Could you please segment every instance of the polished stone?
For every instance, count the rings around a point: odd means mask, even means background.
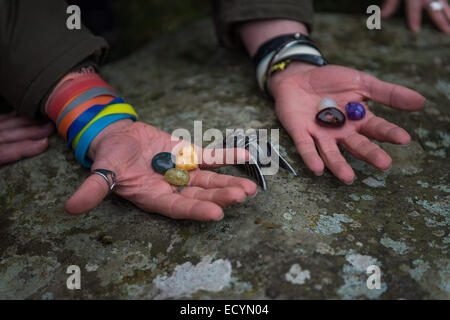
[[[185,146],[177,153],[175,166],[178,168],[183,169],[189,171],[198,168],[198,158],[195,150],[193,146],[191,145],[189,146]]]
[[[321,177],[316,177],[303,162],[292,140],[282,128],[271,102],[262,95],[256,85],[250,59],[218,47],[211,20],[203,21],[161,37],[154,37],[152,43],[120,61],[105,65],[101,75],[137,109],[141,120],[169,133],[179,128],[192,129],[193,121],[202,119],[204,133],[209,128],[218,128],[225,135],[226,128],[280,128],[280,150],[298,173],[297,178],[283,170],[272,176],[266,176],[269,191],[258,190],[257,196],[224,208],[224,219],[216,222],[200,222],[169,218],[143,210],[114,193],[110,193],[99,206],[84,215],[70,216],[64,210],[65,203],[88,176],[88,171],[79,165],[59,135],[50,136],[48,150],[43,154],[0,167],[0,299],[121,299],[324,299],[354,299],[425,300],[450,298],[448,277],[450,244],[448,235],[450,203],[449,121],[448,94],[450,57],[448,53],[450,38],[427,24],[416,37],[409,32],[402,17],[383,20],[383,29],[376,31],[363,28],[363,16],[318,13],[315,17],[314,37],[329,60],[336,64],[367,71],[383,80],[405,85],[427,95],[428,105],[424,110],[412,113],[389,109],[377,103],[370,105],[371,112],[401,126],[412,135],[410,146],[379,144],[393,159],[391,169],[383,172],[343,152],[358,177],[351,186],[341,184],[327,169]],[[69,275],[65,272],[70,264],[81,268],[81,290],[68,290],[65,284]],[[381,289],[368,290],[366,269],[372,263],[381,268]],[[247,177],[240,169],[233,165],[213,170],[218,173]],[[343,34],[352,34],[352,41],[344,41]]]
[[[327,108],[322,110],[318,112],[316,116],[316,120],[322,125],[337,127],[344,125],[345,121],[345,116],[339,109],[332,107],[331,108]]]
[[[168,170],[167,170],[165,174],[164,175],[165,180],[169,183],[173,185],[179,186],[183,186],[187,184],[189,182],[190,178],[189,172],[183,169],[176,168],[172,168]]]
[[[172,154],[168,152],[163,152],[156,154],[153,158],[151,164],[153,169],[157,172],[163,174],[165,174],[167,170],[172,169],[170,168],[175,168],[175,156]]]
[[[321,100],[319,104],[319,111],[323,110],[324,109],[333,107],[336,108],[338,107],[336,103],[333,99],[329,98],[325,98]]]
[[[345,107],[346,113],[348,118],[352,120],[358,120],[363,119],[366,113],[365,109],[363,105],[357,102],[348,102]]]

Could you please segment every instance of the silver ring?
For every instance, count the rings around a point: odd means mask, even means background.
[[[96,169],[92,171],[91,170],[90,174],[97,174],[101,176],[105,179],[108,184],[109,190],[111,190],[112,191],[116,184],[115,173],[112,171],[104,169]],[[112,183],[110,180],[108,176],[109,174],[111,177]]]
[[[440,1],[433,1],[429,3],[429,6],[432,11],[439,11],[443,10],[444,6],[442,2]]]

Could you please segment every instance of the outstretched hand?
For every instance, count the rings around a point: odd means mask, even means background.
[[[354,178],[354,172],[338,149],[338,144],[342,145],[355,157],[365,161],[380,169],[385,170],[391,166],[392,159],[384,150],[369,140],[371,138],[383,142],[405,145],[410,143],[410,136],[405,130],[373,114],[367,107],[366,100],[370,99],[382,104],[398,109],[408,111],[415,111],[422,108],[425,101],[424,97],[412,90],[401,86],[381,81],[370,75],[353,69],[332,65],[320,67],[299,63],[294,63],[284,71],[276,74],[271,78],[270,87],[276,102],[275,106],[277,114],[281,122],[294,141],[298,151],[308,168],[318,175],[322,175],[325,165],[337,178],[346,183],[351,183]],[[345,113],[345,104],[352,101],[362,103],[366,109],[366,116],[362,119],[357,121],[347,120],[344,126],[337,128],[331,128],[320,126],[315,120],[319,104],[322,98],[330,98],[335,100],[340,110]]]
[[[171,135],[145,123],[128,120],[121,120],[107,127],[94,139],[89,150],[89,156],[93,161],[92,169],[105,169],[113,171],[116,175],[116,185],[113,192],[122,197],[133,202],[136,206],[146,211],[160,213],[169,217],[179,219],[210,220],[220,220],[223,216],[223,207],[236,202],[243,202],[247,196],[256,194],[256,184],[247,179],[219,174],[198,168],[189,172],[191,181],[179,194],[177,188],[164,180],[164,176],[154,171],[151,165],[153,156],[161,152],[171,152],[180,141],[171,141]],[[66,210],[72,214],[80,214],[91,210],[101,202],[108,192],[108,185],[102,177],[94,174],[89,176],[71,198],[66,202]],[[248,155],[245,151],[241,152],[234,151],[235,161],[245,161]],[[209,153],[197,148],[197,152],[203,152],[204,163],[210,163],[206,157],[210,157]],[[210,165],[200,164],[200,168],[209,167],[218,167],[222,164],[214,163]],[[222,153],[226,158],[226,152]]]
[[[435,0],[405,0],[406,14],[409,28],[414,32],[419,32],[421,28],[422,14],[423,10],[427,11],[434,24],[443,32],[450,35],[450,7],[447,2],[447,0],[441,0],[442,10],[433,10],[430,4],[437,1]],[[391,17],[399,8],[401,0],[385,0],[383,4],[382,13],[382,17]]]

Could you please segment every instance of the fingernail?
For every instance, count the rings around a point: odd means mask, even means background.
[[[255,193],[256,194],[250,195],[249,194],[249,198],[253,198],[257,195],[258,191],[257,189]]]
[[[322,176],[324,173],[324,171],[323,171],[319,173],[314,172],[315,175],[318,176]]]
[[[400,143],[399,146],[405,146],[405,147],[410,145],[411,141],[411,139],[409,142],[405,144],[406,143]]]
[[[353,183],[356,179],[356,177],[354,177],[352,181],[348,183],[344,181],[341,182],[343,182],[347,185],[352,185]]]

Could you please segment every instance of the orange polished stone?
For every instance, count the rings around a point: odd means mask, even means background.
[[[191,145],[189,146],[184,146],[178,153],[176,157],[176,168],[178,168],[186,170],[193,170],[197,168],[198,168],[198,158],[195,151],[194,147]]]

